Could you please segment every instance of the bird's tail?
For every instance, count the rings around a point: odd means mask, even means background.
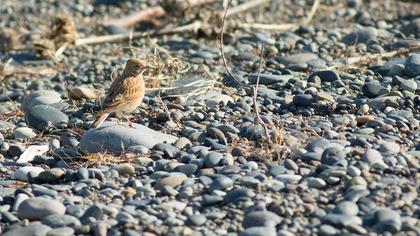
[[[90,127],[93,128],[98,128],[105,120],[109,115],[109,113],[101,113],[103,114],[99,114],[96,118],[95,120]]]

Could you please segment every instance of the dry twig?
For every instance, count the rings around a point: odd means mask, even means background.
[[[249,1],[231,8],[231,10],[227,13],[225,13],[227,18],[228,17],[243,12],[261,5],[262,4],[264,4],[272,0],[251,0],[253,1]],[[226,9],[231,5],[231,1],[227,4]]]
[[[309,13],[307,17],[300,22],[302,23],[296,24],[291,23],[285,24],[274,24],[254,23],[242,23],[237,27],[248,29],[246,28],[255,29],[259,29],[277,31],[286,31],[295,30],[297,29],[301,26],[305,26],[307,25],[312,21],[313,17],[318,9],[320,5],[320,0],[314,0],[313,4]]]
[[[268,142],[271,143],[271,139],[269,133],[268,128],[264,121],[261,118],[258,109],[259,109],[257,103],[257,98],[259,82],[261,74],[261,72],[263,61],[264,48],[264,44],[263,43],[261,47],[260,60],[258,70],[257,78],[256,83],[253,89],[253,102],[254,110],[256,118],[256,122],[263,126],[263,127],[265,131]]]
[[[111,42],[117,42],[129,39],[142,38],[150,36],[157,36],[162,35],[173,34],[192,31],[193,32],[197,31],[201,26],[201,22],[196,21],[192,23],[171,29],[163,30],[159,31],[137,32],[132,32],[124,34],[117,34],[111,35],[97,36],[85,38],[76,39],[75,44],[77,46],[92,44],[95,44]]]
[[[173,122],[172,118],[168,109],[166,105],[162,99],[160,95],[160,88],[157,93],[157,97],[161,103],[164,109],[164,110],[168,117],[171,122]]]
[[[105,21],[105,25],[115,25],[126,28],[130,27],[139,22],[144,21],[150,20],[154,18],[165,16],[166,14],[165,10],[160,6],[154,6],[156,7],[151,7],[138,12],[136,12],[126,17],[125,17],[118,19],[113,19],[106,22]],[[187,0],[189,1],[189,5],[190,7],[203,5],[206,4],[214,2],[216,0]]]
[[[380,60],[380,59],[393,57],[401,55],[404,55],[420,49],[420,44],[416,44],[408,47],[384,53],[369,54],[367,55],[359,56],[344,58],[340,60],[340,65],[338,65],[330,67],[330,69],[338,68],[343,67],[349,67],[353,65],[364,63],[370,63],[376,60]]]
[[[241,83],[231,71],[228,66],[224,51],[224,41],[223,43],[224,32],[225,22],[227,13],[232,1],[233,0],[230,0],[227,5],[223,15],[221,27],[220,36],[220,42],[219,40],[221,56],[223,61],[224,66],[228,74],[233,80],[239,84],[241,84]]]

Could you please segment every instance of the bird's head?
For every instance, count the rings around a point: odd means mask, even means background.
[[[130,76],[135,76],[141,74],[146,68],[147,67],[144,61],[140,59],[136,58],[131,58],[127,61],[123,74]]]

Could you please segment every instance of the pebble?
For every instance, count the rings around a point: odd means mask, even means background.
[[[65,177],[65,171],[59,168],[51,168],[53,169],[46,170],[40,173],[39,172],[38,178],[41,182],[48,183],[56,183],[58,182]]]
[[[15,179],[23,181],[28,181],[28,173],[31,172],[33,176],[38,176],[42,171],[43,173],[44,169],[40,167],[34,166],[23,166],[25,167],[21,167],[14,172],[13,177]]]
[[[26,119],[28,123],[28,125],[40,131],[42,131],[47,128],[51,126],[58,127],[62,127],[62,126],[67,124],[69,120],[68,116],[66,115],[58,109],[54,107],[46,105],[39,105],[31,107],[31,108],[28,112]]]
[[[257,227],[274,227],[281,222],[281,217],[274,213],[269,211],[256,211],[246,214],[242,224],[244,228]]]
[[[204,166],[207,167],[211,168],[216,166],[219,165],[219,164],[223,158],[223,155],[217,152],[209,152],[204,158]]]
[[[18,219],[27,219],[31,221],[37,220],[41,220],[45,217],[54,214],[59,214],[63,215],[66,209],[64,205],[60,201],[52,199],[49,199],[41,197],[32,197],[22,202],[19,206],[17,213]]]
[[[370,164],[379,163],[377,162],[381,163],[383,162],[383,158],[382,154],[378,151],[374,149],[367,149],[363,155],[362,160]]]
[[[142,145],[148,148],[153,148],[156,144],[164,142],[172,143],[176,141],[176,137],[159,132],[139,124],[133,124],[134,128],[128,127],[128,124],[123,123],[118,127],[112,120],[104,123],[98,128],[88,130],[82,137],[80,141],[80,147],[83,151],[91,153],[101,152],[105,150],[117,153],[121,152],[124,148],[126,149],[132,146]]]
[[[188,177],[184,174],[182,173],[178,173],[174,172],[169,176],[165,177],[159,180],[159,185],[164,186],[164,185],[168,185],[172,187],[175,187],[182,184]]]
[[[241,233],[240,232],[240,236],[275,236],[277,235],[274,227],[251,227],[249,228],[248,228]]]
[[[113,169],[117,171],[120,175],[130,175],[135,173],[135,169],[134,166],[128,163],[122,163],[124,164],[119,164],[113,167]]]
[[[20,128],[16,128],[13,132],[14,137],[17,139],[30,139],[34,138],[37,134],[33,129],[26,127],[18,127]]]
[[[30,223],[26,226],[20,227],[20,226],[4,233],[4,234],[1,235],[8,236],[21,236],[23,235],[28,236],[32,236],[47,235],[47,234],[51,229],[51,228],[38,222],[33,222],[31,223]]]

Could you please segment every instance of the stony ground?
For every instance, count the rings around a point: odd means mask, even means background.
[[[241,82],[237,84],[227,76],[220,54],[217,38],[220,18],[214,19],[196,33],[185,32],[121,42],[79,46],[69,45],[61,55],[54,56],[46,43],[39,43],[52,28],[53,19],[64,10],[70,13],[79,37],[128,32],[124,27],[101,26],[101,22],[143,9],[159,2],[140,0],[17,1],[5,0],[0,5],[0,199],[0,232],[4,235],[252,235],[420,235],[419,181],[420,127],[420,4],[414,1],[378,0],[323,0],[310,24],[285,32],[246,28],[244,23],[299,24],[311,8],[312,2],[300,0],[275,0],[228,18],[225,39],[225,52],[229,67]],[[97,106],[95,101],[110,85],[112,74],[118,74],[127,59],[135,55],[156,66],[147,76],[148,91],[143,103],[129,118],[135,123],[133,128],[113,117],[98,129],[89,129]],[[191,23],[190,19],[209,19],[209,12],[221,9],[220,2],[189,10],[184,16],[171,15],[135,25],[136,31],[158,28],[168,24],[175,26]],[[252,88],[257,83],[261,44],[265,46],[256,106],[268,132],[256,118]],[[233,7],[244,2],[233,0]],[[61,42],[53,35],[55,46]]]

